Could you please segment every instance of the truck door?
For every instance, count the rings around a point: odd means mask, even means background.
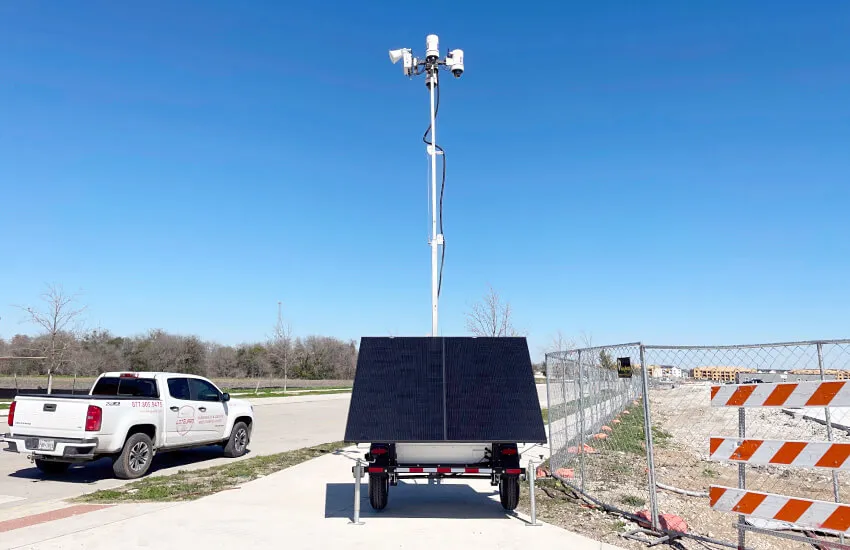
[[[227,417],[224,403],[221,399],[221,394],[215,386],[206,380],[195,378],[189,378],[189,387],[193,403],[197,409],[196,424],[195,428],[200,442],[211,443],[222,441],[225,436],[224,431]]]
[[[198,432],[197,419],[198,412],[192,399],[189,384],[189,378],[183,377],[172,377],[167,379],[168,395],[165,400],[165,417],[166,447],[172,447],[195,444],[203,439]]]

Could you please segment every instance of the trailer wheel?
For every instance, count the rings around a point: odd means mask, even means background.
[[[49,461],[35,459],[35,466],[43,473],[49,476],[60,475],[66,472],[71,464],[68,463]]]
[[[371,507],[376,510],[382,510],[386,507],[388,499],[389,483],[389,476],[385,474],[369,474],[369,498]]]
[[[519,476],[511,475],[502,475],[499,484],[500,500],[504,509],[511,511],[515,510],[518,504],[520,491],[519,480]]]

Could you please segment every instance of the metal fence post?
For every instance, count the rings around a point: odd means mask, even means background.
[[[649,370],[645,358],[645,347],[642,343],[640,346],[640,354],[641,372],[643,387],[643,406],[645,435],[646,453],[648,465],[648,478],[650,502],[651,521],[653,530],[659,531],[659,515],[657,499],[656,477],[654,455],[653,439],[649,398]]]
[[[525,524],[528,526],[540,526],[541,524],[537,522],[535,490],[536,472],[533,461],[529,459],[527,467],[527,476],[529,483],[531,514],[531,523]]]
[[[578,365],[578,390],[579,395],[578,397],[579,409],[578,413],[579,417],[579,445],[577,449],[579,458],[580,482],[580,488],[583,493],[585,490],[585,422],[584,399],[584,387],[582,359],[582,352],[578,351],[577,365]]]
[[[568,440],[569,428],[567,421],[567,396],[566,371],[566,358],[562,357],[560,362],[561,370],[561,379],[563,402],[561,405],[561,410],[563,411],[564,423],[564,434],[565,444],[569,442]],[[552,459],[550,455],[550,470],[554,473],[558,467],[555,467],[565,465],[566,461],[563,454],[561,454],[558,464],[556,466],[552,466]],[[563,465],[560,460],[564,460]],[[549,437],[552,437],[551,432]],[[551,425],[551,418],[550,420],[550,427]]]
[[[745,515],[738,515],[738,550],[745,550],[746,538],[745,519]],[[746,436],[746,410],[743,406],[738,409],[739,425],[739,437],[742,441]],[[738,464],[738,489],[746,489],[746,464],[742,462]]]
[[[359,525],[363,525],[363,523],[360,519],[361,481],[363,474],[363,466],[360,458],[358,458],[354,470],[354,475],[355,479],[354,486],[354,513],[353,520],[348,524]]]
[[[553,444],[552,441],[553,436],[552,431],[551,406],[550,380],[551,372],[549,365],[549,354],[547,353],[544,358],[544,367],[546,371],[546,383],[547,405],[547,422],[549,431],[548,432],[550,464],[550,472],[552,469]]]
[[[821,342],[816,343],[817,349],[817,355],[821,381],[825,379],[826,374],[823,356],[823,343]],[[828,441],[833,442],[833,427],[831,421],[831,416],[830,407],[824,407],[827,436]],[[840,496],[838,474],[837,470],[832,470],[832,477],[834,502],[839,503],[840,501]],[[845,541],[844,534],[840,534],[840,541],[843,545]]]

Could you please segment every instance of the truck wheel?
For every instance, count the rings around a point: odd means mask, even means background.
[[[500,500],[503,507],[506,510],[512,511],[516,509],[519,499],[520,488],[519,483],[519,477],[514,475],[502,475],[499,484]]]
[[[232,429],[230,437],[224,447],[224,455],[229,458],[236,458],[245,454],[249,440],[248,429],[244,422],[237,422]]]
[[[141,477],[147,473],[151,465],[153,457],[153,447],[152,442],[149,436],[143,433],[136,433],[128,437],[121,452],[115,459],[113,463],[113,470],[116,477],[120,479],[133,479]]]
[[[65,473],[68,469],[70,465],[69,463],[50,461],[35,459],[35,466],[43,473],[47,475],[59,475]]]
[[[386,507],[388,500],[389,480],[389,476],[385,474],[369,474],[369,498],[371,507],[376,510],[382,510]]]

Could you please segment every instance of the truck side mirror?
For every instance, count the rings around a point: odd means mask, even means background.
[[[228,393],[223,393],[221,397],[221,401],[224,402],[228,402],[230,399],[230,394]]]

